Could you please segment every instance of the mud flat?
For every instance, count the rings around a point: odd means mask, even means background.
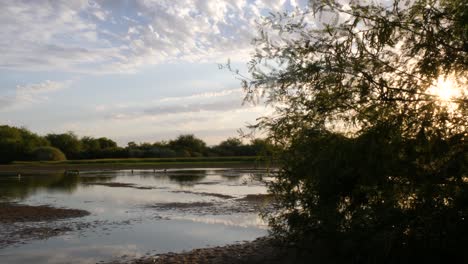
[[[4,202],[0,204],[0,224],[6,223],[25,222],[29,222],[50,221],[68,218],[82,217],[83,216],[89,215],[89,212],[83,210],[63,208],[57,208],[44,205],[39,206],[35,206],[25,205],[13,203]]]
[[[97,182],[92,182],[88,183],[85,183],[85,185],[95,185],[111,187],[122,188],[131,188],[135,189],[144,190],[161,189],[162,188],[143,186],[138,186],[134,184],[130,183],[111,182],[107,183]]]
[[[196,249],[187,252],[158,254],[151,256],[147,256],[136,259],[124,259],[106,263],[109,264],[160,264],[164,263],[173,264],[191,263],[232,264],[242,263],[247,264],[255,264],[266,263],[277,264],[300,263],[308,263],[308,258],[293,247],[287,246],[280,242],[271,238],[263,237],[250,242],[247,242],[216,247]]]
[[[89,215],[89,212],[83,210],[63,208],[57,208],[43,205],[37,206],[26,205],[6,202],[0,202],[0,248],[21,243],[25,243],[25,241],[36,239],[46,239],[50,237],[56,236],[72,230],[70,227],[63,225],[54,225],[55,221],[64,219],[81,217]]]

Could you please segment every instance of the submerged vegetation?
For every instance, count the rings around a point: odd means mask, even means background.
[[[354,263],[389,263],[442,262],[449,259],[466,260],[464,248],[468,243],[468,143],[468,103],[467,96],[468,34],[467,30],[468,8],[464,0],[419,1],[394,1],[392,5],[384,6],[352,0],[349,5],[341,5],[339,1],[313,1],[308,12],[295,11],[272,15],[261,24],[259,38],[255,40],[257,51],[249,65],[251,79],[241,76],[249,101],[262,97],[277,110],[273,116],[264,118],[254,127],[268,131],[270,139],[283,149],[279,156],[281,167],[277,180],[270,183],[270,190],[277,198],[279,205],[276,212],[267,214],[274,235],[295,241],[324,261]]]
[[[245,144],[238,138],[229,138],[218,145],[210,147],[202,140],[192,135],[180,135],[174,140],[151,143],[141,143],[129,142],[126,147],[120,147],[112,140],[104,137],[100,138],[84,137],[80,138],[71,132],[62,134],[49,134],[43,137],[31,132],[24,128],[17,128],[5,125],[0,127],[0,163],[10,163],[14,161],[53,161],[80,160],[63,162],[69,164],[76,163],[110,163],[123,162],[127,163],[142,162],[157,162],[162,160],[150,160],[150,158],[164,158],[165,162],[182,161],[174,158],[190,158],[247,156],[270,155],[273,150],[272,145],[263,139],[253,139],[249,144]],[[188,159],[183,162],[198,161],[195,159]],[[209,162],[215,159],[204,159]],[[99,159],[99,161],[90,161],[93,159]],[[237,157],[234,161],[240,161]]]

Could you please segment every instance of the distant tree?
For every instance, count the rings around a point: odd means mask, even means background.
[[[81,153],[80,157],[89,159],[96,158],[101,149],[99,141],[94,138],[90,137],[84,137],[80,139],[81,143]]]
[[[280,157],[281,165],[278,176],[270,185],[270,191],[277,196],[278,210],[267,215],[274,234],[282,237],[293,239],[317,254],[327,254],[324,260],[357,263],[382,263],[443,262],[451,257],[463,258],[464,246],[468,244],[468,190],[467,186],[468,168],[468,117],[467,83],[468,47],[468,7],[465,0],[435,0],[397,1],[385,6],[363,1],[350,1],[346,5],[339,1],[324,1],[311,1],[310,10],[303,12],[296,10],[288,13],[272,14],[260,27],[259,38],[255,40],[257,50],[249,65],[252,78],[243,80],[247,100],[255,100],[261,97],[276,110],[274,115],[262,118],[256,127],[267,130],[269,139],[285,150]],[[452,82],[452,89],[458,89],[457,96],[447,98],[433,91],[446,80]]]
[[[138,145],[134,142],[132,141],[127,143],[127,148],[129,148],[129,149],[138,147]]]
[[[42,146],[48,146],[49,142],[45,139],[33,133],[24,128],[18,128],[2,125],[4,126],[0,126],[0,163],[7,163],[11,162],[15,160],[30,160],[32,152],[35,148]]]
[[[187,135],[182,135],[178,136],[175,140],[170,140],[168,144],[169,147],[178,153],[178,155],[185,156],[191,156],[203,154],[207,149],[206,144],[203,140],[197,138],[192,134],[185,134]]]
[[[63,152],[56,148],[48,146],[44,147],[40,147],[33,150],[32,154],[33,160],[40,161],[61,161],[66,160],[65,154]]]
[[[116,146],[118,147],[113,147],[102,149],[100,152],[100,156],[97,158],[127,158],[128,156],[128,151],[124,148],[120,147]]]
[[[204,141],[192,135],[181,135],[177,138],[173,140],[150,143],[141,143],[129,142],[125,148],[119,147],[116,142],[105,137],[97,138],[86,136],[80,139],[72,132],[61,134],[49,134],[45,137],[39,136],[23,128],[18,128],[6,126],[0,126],[0,163],[7,163],[16,160],[38,160],[37,153],[33,153],[33,150],[42,151],[51,151],[47,148],[38,148],[49,146],[56,148],[63,152],[67,158],[74,159],[126,158],[160,158],[183,157],[222,156],[234,156],[257,155],[261,149],[266,149],[265,141],[252,141],[252,144],[243,144],[239,139],[233,138],[229,138],[218,145],[213,147],[208,147]]]
[[[228,138],[228,139],[221,142],[216,146],[212,149],[221,156],[241,156],[246,154],[246,146],[244,146],[241,140],[237,138]]]
[[[100,148],[103,149],[111,148],[115,148],[117,147],[117,143],[114,141],[110,139],[103,137],[97,139],[99,143]]]
[[[46,135],[46,139],[49,141],[52,146],[59,149],[65,154],[67,158],[72,159],[76,159],[80,157],[80,153],[82,150],[82,146],[81,142],[76,135],[72,132],[67,132],[69,133],[59,134],[50,134]]]
[[[81,151],[80,158],[103,158],[110,157],[109,154],[113,157],[119,156],[123,157],[127,156],[120,152],[123,152],[118,148],[117,144],[113,140],[103,137],[97,139],[90,137],[84,137],[80,139],[81,145]]]
[[[250,146],[252,155],[263,156],[271,156],[278,151],[274,145],[272,144],[270,140],[266,139],[256,138],[257,139],[253,139],[250,143]]]

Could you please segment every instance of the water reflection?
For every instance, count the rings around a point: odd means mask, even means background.
[[[170,174],[166,176],[173,182],[174,182],[178,183],[181,186],[193,186],[198,182],[202,181],[205,177],[206,179],[206,175],[201,175],[181,173],[179,174]]]
[[[155,251],[161,253],[171,251],[178,251],[211,245],[222,245],[238,241],[251,240],[266,234],[266,226],[255,211],[238,210],[237,199],[250,194],[267,193],[263,182],[268,176],[263,171],[242,169],[176,169],[164,171],[142,170],[104,171],[86,172],[79,175],[50,174],[46,175],[30,175],[19,178],[15,175],[0,176],[0,194],[4,199],[13,200],[32,205],[47,204],[57,207],[75,208],[89,211],[92,215],[82,218],[42,224],[63,225],[73,229],[69,233],[41,241],[27,241],[27,243],[0,249],[1,263],[60,263],[64,260],[75,263],[95,263],[101,260],[111,260],[120,254],[139,255]],[[214,205],[206,210],[190,210],[174,208],[159,210],[150,206],[165,203],[208,203]],[[57,249],[61,252],[60,256],[56,255]],[[87,227],[79,229],[80,225]]]
[[[0,177],[0,193],[3,199],[12,200],[21,200],[33,195],[39,191],[46,190],[52,192],[56,192],[71,193],[75,191],[80,181],[80,177],[76,176],[66,176],[62,174],[47,174],[49,175],[31,176],[23,176],[19,177],[15,176],[4,176]]]

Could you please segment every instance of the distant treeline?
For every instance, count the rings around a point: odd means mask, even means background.
[[[245,144],[240,140],[236,138],[229,138],[223,141],[218,145],[210,147],[202,140],[191,134],[179,135],[176,139],[165,141],[150,143],[141,143],[129,142],[126,147],[119,147],[116,142],[108,138],[79,137],[72,132],[60,134],[48,134],[45,136],[38,135],[24,128],[18,128],[4,125],[0,127],[0,163],[9,163],[13,161],[33,161],[42,160],[47,161],[71,159],[91,159],[114,158],[159,158],[182,157],[205,157],[228,156],[245,156],[268,155],[272,150],[272,146],[266,141],[262,139],[254,139],[249,144]]]

